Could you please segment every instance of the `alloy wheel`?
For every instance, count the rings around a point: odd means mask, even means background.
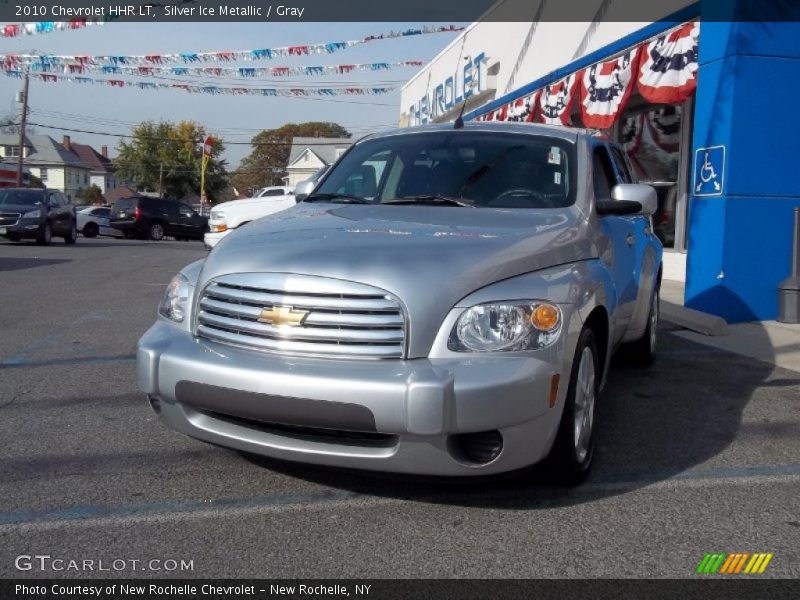
[[[590,448],[593,428],[596,394],[596,379],[595,358],[591,347],[585,347],[581,354],[575,390],[574,431],[574,447],[576,459],[581,463],[585,460]]]

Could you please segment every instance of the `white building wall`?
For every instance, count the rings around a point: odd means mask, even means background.
[[[444,118],[433,108],[427,113],[419,108],[426,103],[431,107],[437,97],[437,87],[452,77],[455,89],[455,100],[463,97],[465,56],[473,58],[484,55],[480,71],[480,87],[475,93],[487,91],[479,104],[482,105],[513,91],[652,23],[615,21],[614,17],[624,19],[625,8],[621,0],[586,0],[581,7],[586,16],[586,22],[548,22],[548,4],[544,5],[539,22],[493,22],[484,20],[474,23],[450,44],[403,87],[401,93],[401,125],[414,125],[435,120],[450,120],[455,115],[446,113]],[[692,4],[694,0],[662,0],[660,6],[664,17]],[[531,18],[535,18],[540,4],[535,0],[531,2]],[[607,7],[599,22],[592,22],[603,4]],[[559,9],[550,1],[550,10],[554,14]]]

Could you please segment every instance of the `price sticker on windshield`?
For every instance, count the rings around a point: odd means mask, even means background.
[[[561,165],[561,153],[560,148],[556,147],[552,147],[548,155],[548,164],[557,165]]]

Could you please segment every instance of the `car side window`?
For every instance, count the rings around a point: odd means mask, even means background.
[[[180,202],[179,207],[179,211],[182,216],[191,218],[194,214],[194,213],[193,209],[187,205]]]
[[[61,206],[66,206],[66,205],[71,203],[70,199],[59,192],[56,192],[56,196],[58,197],[59,202]]]
[[[56,208],[57,208],[61,206],[61,204],[58,198],[57,194],[51,192],[51,193],[48,194],[49,203],[51,207]]]
[[[593,153],[593,174],[594,190],[596,200],[611,200],[611,189],[617,184],[616,179],[612,165],[607,151],[604,147],[598,146]]]
[[[618,147],[612,146],[611,148],[611,152],[617,171],[621,178],[623,183],[633,183],[633,179],[627,163],[621,151]]]
[[[165,202],[161,203],[161,212],[167,215],[171,218],[178,218],[179,214],[179,207],[178,203],[170,201]]]

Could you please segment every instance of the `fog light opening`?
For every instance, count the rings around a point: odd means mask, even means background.
[[[153,412],[157,416],[161,414],[161,407],[160,400],[153,396],[148,396],[149,404]]]
[[[488,464],[498,458],[503,448],[503,438],[498,430],[491,430],[482,432],[455,434],[448,437],[448,448],[452,456],[459,462],[478,465]]]

